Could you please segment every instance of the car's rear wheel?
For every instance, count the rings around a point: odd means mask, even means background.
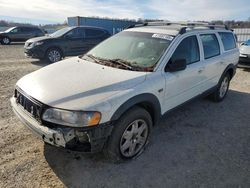
[[[152,128],[152,119],[150,115],[147,111],[142,108],[138,107],[134,107],[123,115],[118,121],[114,128],[110,137],[108,141],[104,152],[108,158],[114,162],[118,162],[122,160],[130,159],[134,157],[143,152],[145,146],[148,142],[150,133]]]
[[[226,96],[227,95],[230,83],[230,77],[229,73],[225,74],[220,80],[218,86],[216,90],[212,95],[212,99],[216,102],[219,102],[223,100]]]
[[[3,37],[1,41],[2,44],[4,45],[8,45],[12,42],[11,41],[9,37]]]
[[[51,63],[53,63],[59,61],[63,58],[62,55],[62,53],[60,49],[56,48],[51,48],[47,51],[46,55],[46,59]]]

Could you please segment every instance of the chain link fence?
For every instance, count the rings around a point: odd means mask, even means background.
[[[238,41],[239,44],[249,39],[250,39],[250,28],[236,28],[234,29],[233,29],[235,34],[236,34]]]

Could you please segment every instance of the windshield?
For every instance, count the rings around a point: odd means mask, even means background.
[[[86,54],[89,57],[98,59],[97,64],[100,60],[111,61],[111,63],[121,64],[122,63],[128,65],[132,67],[143,68],[152,71],[154,67],[170,44],[173,38],[171,35],[160,34],[137,32],[124,31],[124,32],[119,33],[101,43]],[[124,65],[123,67],[127,69]]]
[[[5,33],[9,32],[15,28],[16,27],[12,27],[8,29],[3,32],[7,32]]]
[[[72,27],[68,27],[61,29],[49,35],[52,37],[59,37],[63,35],[72,29]]]

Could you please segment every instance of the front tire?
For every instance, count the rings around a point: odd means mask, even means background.
[[[226,96],[227,95],[230,83],[230,77],[229,73],[226,73],[220,80],[218,86],[216,90],[212,95],[213,96],[211,96],[214,102],[221,102]]]
[[[52,48],[48,49],[48,50],[46,54],[46,57],[47,61],[51,62],[49,63],[54,63],[61,60],[63,58],[61,50],[57,48]]]
[[[8,45],[12,42],[11,41],[9,37],[3,37],[1,41],[2,44],[4,45]]]
[[[104,152],[107,158],[114,162],[119,162],[123,160],[131,159],[136,156],[143,152],[144,149],[149,140],[149,136],[152,128],[152,119],[149,113],[145,109],[138,107],[134,107],[125,113],[118,121],[114,128],[110,137],[106,145]]]

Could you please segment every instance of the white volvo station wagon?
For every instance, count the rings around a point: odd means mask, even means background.
[[[222,101],[227,94],[230,81],[234,76],[239,58],[239,52],[234,34],[224,26],[220,26],[197,23],[177,23],[155,22],[134,26],[115,35],[101,43],[84,55],[64,60],[48,66],[22,77],[17,83],[14,95],[11,99],[13,110],[23,123],[47,143],[56,146],[78,151],[93,152],[103,151],[111,159],[115,161],[130,159],[142,153],[149,140],[152,128],[156,125],[162,115],[188,101],[199,96],[208,95],[216,102]]]

